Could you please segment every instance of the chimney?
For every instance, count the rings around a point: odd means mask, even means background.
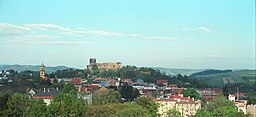
[[[48,92],[50,92],[49,89],[48,87]]]
[[[44,89],[44,94],[45,92],[45,87]]]

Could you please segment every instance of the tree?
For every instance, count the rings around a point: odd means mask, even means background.
[[[227,97],[229,93],[229,89],[227,85],[225,85],[222,90],[223,90],[223,93],[225,97]]]
[[[100,89],[93,95],[93,104],[96,105],[100,105],[110,103],[114,103],[119,102],[121,96],[119,92],[114,90],[109,90],[104,87]]]
[[[28,96],[23,94],[16,93],[12,95],[11,98],[10,97],[7,103],[7,108],[6,112],[7,116],[18,117],[22,117],[20,116],[24,117],[30,106],[28,105],[30,104],[27,98],[28,98]]]
[[[32,99],[28,100],[30,101],[30,107],[26,114],[27,117],[46,117],[48,114],[48,112],[46,104],[42,99]]]
[[[128,106],[132,104],[124,103],[106,103],[108,104],[98,105],[92,105],[87,107],[84,117],[112,117],[119,111],[123,109],[128,107]]]
[[[171,109],[166,112],[167,117],[181,117],[181,113],[175,109]]]
[[[149,97],[138,97],[135,102],[135,104],[142,106],[143,108],[149,111],[149,112],[153,117],[158,116],[158,112],[157,114],[158,110],[159,104],[155,103],[153,98]]]
[[[66,83],[68,84],[64,84],[63,89],[60,91],[65,94],[69,94],[75,96],[77,95],[77,91],[75,87],[72,83]]]
[[[117,111],[117,114],[116,112],[115,117],[152,117],[148,111],[149,110],[147,110],[142,107],[138,105],[129,105],[129,106],[119,111]]]
[[[237,109],[237,108],[234,103],[228,100],[223,96],[220,96],[218,97],[208,104],[202,107],[201,110],[200,110],[196,113],[195,117],[209,117],[214,116],[231,117],[243,117],[247,116],[242,112],[238,112]]]
[[[128,85],[125,85],[121,87],[119,91],[121,95],[121,97],[122,97],[131,101],[132,101],[139,96],[139,92],[138,89],[134,88],[133,87]]]
[[[184,91],[182,92],[184,97],[188,97],[188,96],[192,97],[196,99],[201,99],[200,95],[193,89],[184,89],[186,90],[182,90]]]
[[[80,100],[69,94],[67,94],[59,93],[58,95],[54,97],[50,105],[49,106],[49,114],[52,116],[82,116],[86,109],[85,106],[84,102],[83,102]]]
[[[1,96],[0,97],[0,116],[4,116],[6,113],[7,107],[8,109],[7,102],[8,100],[11,96],[9,94],[5,94]]]

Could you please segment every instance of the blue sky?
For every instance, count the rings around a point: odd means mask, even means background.
[[[242,69],[244,68],[255,69],[255,0],[168,0],[130,0],[126,1],[114,0],[103,1],[101,0],[77,0],[75,1],[67,0],[1,0],[0,29],[0,64],[30,64],[34,65],[44,63],[49,66],[65,65],[80,68],[85,68],[90,57],[95,57],[100,62],[120,61],[126,65],[131,65],[151,67],[190,68]]]

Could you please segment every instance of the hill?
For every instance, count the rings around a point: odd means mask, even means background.
[[[158,70],[162,73],[166,73],[164,74],[175,76],[179,74],[184,75],[188,75],[188,76],[193,74],[196,73],[206,70],[204,69],[182,69],[168,68],[156,67],[152,67],[153,69]]]
[[[232,72],[232,70],[217,70],[209,69],[211,70],[206,70],[201,72],[193,73],[192,76],[201,75],[205,75],[216,74],[225,73]]]
[[[0,65],[0,70],[8,70],[12,69],[19,72],[27,70],[35,71],[39,71],[40,65]],[[65,66],[58,66],[52,67],[46,66],[45,68],[46,72],[45,70],[46,73],[56,72],[57,70],[61,70],[69,68]]]
[[[207,74],[203,75],[201,74],[193,75],[189,78],[205,81],[208,85],[213,86],[218,86],[216,87],[222,86],[226,84],[244,83],[249,83],[247,84],[256,83],[256,70],[238,70],[236,71],[226,72],[211,74]]]

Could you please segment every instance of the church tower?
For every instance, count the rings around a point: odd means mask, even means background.
[[[44,79],[45,77],[45,67],[42,61],[42,65],[40,67],[40,78]]]

